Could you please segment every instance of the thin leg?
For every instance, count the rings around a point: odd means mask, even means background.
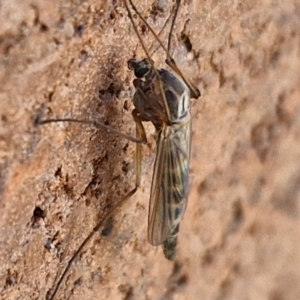
[[[136,146],[136,161],[135,165],[136,181],[136,187],[137,189],[140,185],[141,177],[142,154],[142,147],[141,143],[137,143]],[[135,108],[132,113],[134,120],[136,124],[136,136],[145,143],[147,142],[145,130],[140,117],[139,116],[138,112]]]
[[[202,95],[201,94],[198,88],[188,80],[186,79],[180,70],[177,66],[175,61],[171,55],[170,53],[171,45],[172,34],[175,23],[178,13],[181,0],[176,0],[176,3],[174,15],[172,21],[170,30],[168,38],[168,42],[167,55],[166,63],[171,67],[173,71],[177,73],[184,81],[188,86],[190,90],[191,94],[191,97],[196,99],[200,97]]]
[[[157,78],[159,79],[160,77],[157,70],[156,69],[149,53],[149,51],[145,45],[141,36],[134,21],[130,10],[128,5],[127,0],[123,0],[129,17],[131,21],[134,28],[134,30],[139,40],[146,55],[146,56],[150,63],[154,71]],[[161,95],[163,99],[164,106],[168,120],[169,120],[170,122],[171,118],[169,107],[167,103],[166,97],[163,89],[163,85],[161,80],[158,80],[159,87],[161,92]],[[153,30],[146,21],[141,15],[138,11],[134,5],[131,0],[129,0],[130,3],[133,9],[138,15],[144,23],[150,30],[159,42],[161,46],[165,49],[167,49],[165,47],[158,38]]]
[[[132,197],[137,190],[138,187],[136,187],[132,190],[123,198],[115,205],[109,213],[102,217],[98,224],[94,227],[92,232],[87,236],[73,255],[71,259],[69,260],[67,265],[60,277],[53,290],[52,294],[48,297],[47,296],[47,300],[54,300],[59,289],[67,274],[72,266],[73,263],[77,258],[86,245],[87,245],[92,238],[96,232],[98,232],[101,227],[105,225],[105,223],[110,216],[111,218],[122,205],[124,203],[130,198]]]
[[[47,300],[54,300],[61,285],[75,260],[79,255],[83,249],[90,241],[96,232],[98,232],[100,229],[110,217],[114,216],[122,205],[134,195],[140,186],[141,178],[142,151],[142,147],[141,143],[146,143],[146,136],[145,131],[140,118],[136,110],[134,110],[132,114],[134,119],[136,123],[136,129],[137,141],[136,146],[135,169],[136,176],[135,183],[135,187],[112,208],[106,215],[102,217],[97,225],[93,229],[93,230],[84,240],[68,262],[68,263],[56,284],[54,287],[51,295],[47,296]],[[50,123],[48,121],[55,121],[54,120],[47,120],[42,123]],[[63,121],[69,119],[57,119]],[[86,124],[90,123],[82,122]]]
[[[145,19],[139,12],[133,3],[132,0],[129,0],[129,2],[132,7],[132,8],[142,21],[151,32],[160,45],[164,50],[166,52],[167,56],[171,56],[170,55],[168,52],[168,51],[152,28],[147,22]],[[146,49],[138,31],[136,30],[135,30],[140,41],[147,57],[149,59],[150,59],[150,55],[148,50]],[[132,22],[134,27],[136,28],[136,26],[134,22],[127,3],[127,0],[124,0],[125,5],[128,12],[128,14]]]
[[[174,7],[173,7],[171,12],[168,17],[163,26],[160,30],[157,35],[157,36],[160,40],[160,37],[162,33],[166,27],[174,12]],[[152,51],[153,45],[154,44],[152,44],[149,49],[149,51],[151,54],[152,57],[153,55],[161,46],[159,45],[153,50]]]
[[[178,74],[189,88],[191,93],[191,97],[196,99],[200,97],[201,94],[198,88],[188,80],[185,77],[181,71],[177,66],[175,61],[169,52],[158,37],[152,28],[138,11],[135,6],[132,2],[132,0],[128,0],[133,9],[145,25],[151,32],[155,38],[164,50],[167,56],[166,62],[174,72]],[[149,52],[145,46],[133,20],[132,16],[128,7],[127,0],[124,0],[125,5],[137,35],[145,52],[148,59],[151,60]],[[176,18],[179,10],[180,0],[177,0],[177,2],[174,16],[171,27],[171,31],[169,35],[168,48],[170,47],[172,33]],[[170,117],[169,110],[167,106],[167,103],[165,99],[164,93],[162,93],[164,98],[165,106],[168,117]],[[162,86],[161,89],[163,91]],[[153,67],[154,69],[154,64]]]
[[[168,39],[168,46],[167,50],[169,54],[170,53],[171,45],[171,41],[173,30],[177,16],[178,13],[181,0],[177,0],[176,3],[175,10],[171,25],[169,34]]]
[[[50,119],[38,121],[37,122],[38,125],[43,125],[48,123],[65,122],[81,123],[82,124],[91,125],[97,128],[103,129],[107,131],[107,132],[111,132],[116,134],[129,140],[138,143],[144,143],[144,141],[135,137],[129,135],[121,132],[116,129],[112,127],[99,122],[85,119],[81,119],[63,118],[59,118],[55,119]]]

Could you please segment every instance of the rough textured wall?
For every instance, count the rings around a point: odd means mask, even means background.
[[[193,125],[191,171],[191,190],[188,208],[179,233],[178,257],[174,263],[164,258],[160,247],[156,248],[148,244],[146,235],[148,203],[155,148],[152,125],[147,125],[148,143],[144,148],[142,187],[122,208],[107,227],[104,235],[99,232],[75,262],[59,290],[57,299],[263,299],[273,300],[300,299],[300,224],[299,219],[300,175],[300,3],[296,0],[274,1],[239,1],[189,0],[182,3],[174,34],[173,53],[182,70],[202,90],[202,98],[192,103]],[[127,70],[126,61],[133,55],[144,56],[121,1],[83,1],[9,0],[0,3],[0,209],[0,299],[44,299],[77,247],[90,232],[100,217],[134,186],[134,144],[120,137],[86,126],[62,123],[35,127],[36,118],[65,117],[96,119],[133,135],[136,129],[131,116],[132,73]],[[171,1],[139,1],[138,8],[157,32],[170,15]],[[152,46],[153,38],[137,19],[139,27],[148,46]],[[160,49],[153,55],[158,67],[164,66],[164,53]],[[167,28],[161,35],[162,40],[167,42]]]

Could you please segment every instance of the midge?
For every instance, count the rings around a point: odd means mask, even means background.
[[[123,0],[125,6],[135,31],[146,55],[146,59],[140,60],[133,58],[128,60],[128,68],[133,70],[136,77],[133,82],[136,91],[133,97],[133,103],[135,107],[132,114],[136,124],[136,137],[132,137],[96,121],[69,119],[51,119],[40,121],[40,124],[55,122],[74,122],[88,124],[113,132],[130,140],[136,142],[136,180],[134,189],[127,194],[111,211],[102,218],[89,235],[82,243],[73,256],[53,289],[52,294],[48,299],[53,299],[73,262],[95,233],[103,226],[105,221],[116,212],[119,207],[136,192],[140,184],[141,176],[142,152],[142,143],[146,143],[146,135],[142,122],[150,121],[154,125],[156,133],[155,137],[157,146],[150,198],[148,221],[148,241],[155,246],[163,244],[163,251],[166,258],[171,260],[175,258],[178,231],[180,222],[186,209],[189,189],[189,166],[191,142],[191,128],[190,97],[195,98],[200,97],[200,91],[186,79],[169,53],[172,33],[181,0],[176,1],[167,49],[162,43],[153,30],[137,10],[131,0],[129,2],[132,8],[152,34],[166,53],[167,57],[166,62],[175,74],[165,69],[156,69],[148,51],[133,20],[132,14],[129,8],[127,0]]]

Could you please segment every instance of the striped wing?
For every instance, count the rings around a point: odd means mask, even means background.
[[[148,240],[153,245],[160,245],[170,236],[183,217],[187,203],[187,199],[189,188],[189,160],[190,156],[191,132],[190,122],[183,124],[176,124],[171,126],[167,126],[158,131],[157,136],[157,155],[154,170],[150,198],[148,222]]]

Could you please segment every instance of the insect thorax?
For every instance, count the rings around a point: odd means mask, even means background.
[[[165,69],[158,69],[157,72],[154,71],[151,64],[146,60],[139,61],[137,60],[130,60],[131,64],[130,68],[134,70],[135,74],[138,78],[134,80],[134,85],[136,89],[133,101],[134,105],[139,112],[144,121],[151,121],[156,127],[160,127],[164,124],[170,125],[187,121],[189,121],[190,115],[190,91],[187,85],[179,78],[172,73]],[[164,103],[164,99],[162,93],[162,88],[165,95],[170,116],[168,116]]]

